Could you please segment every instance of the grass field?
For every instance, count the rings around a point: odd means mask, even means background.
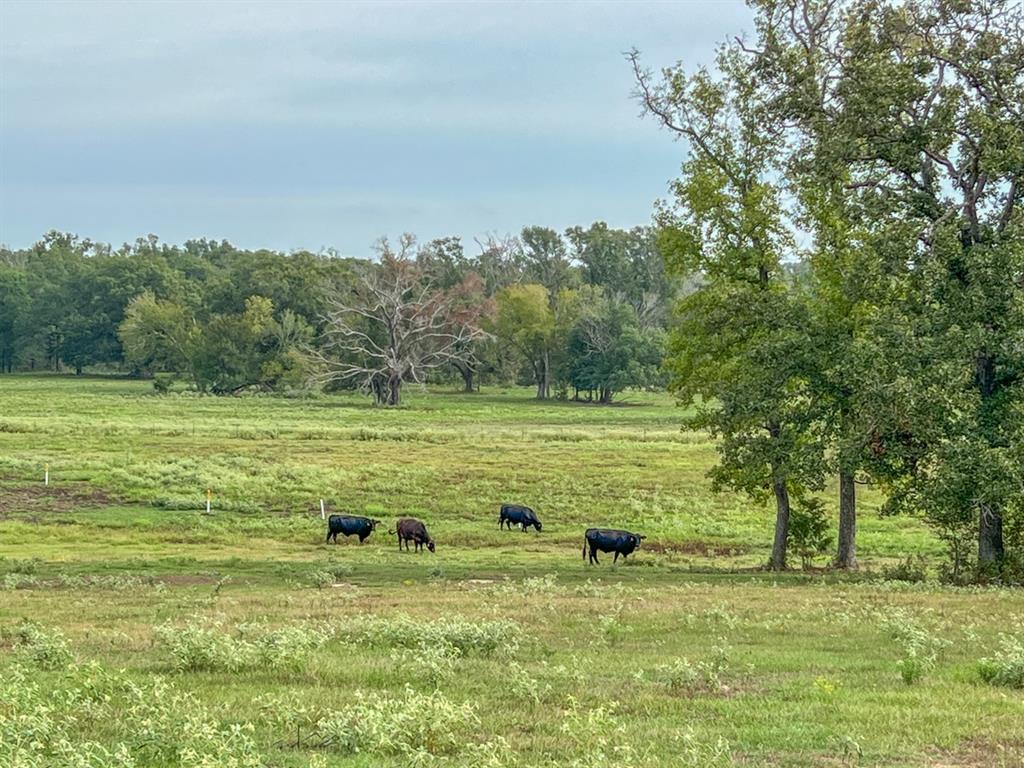
[[[1016,659],[1010,643],[1024,633],[1024,594],[1007,589],[959,589],[881,580],[882,565],[913,553],[938,561],[942,547],[918,521],[877,516],[878,495],[863,496],[859,551],[866,572],[851,579],[825,573],[772,575],[756,568],[766,560],[773,518],[767,508],[735,494],[713,495],[704,474],[715,459],[708,436],[681,429],[682,413],[666,395],[628,394],[616,407],[534,402],[526,390],[492,390],[476,395],[412,392],[401,410],[374,410],[363,397],[336,395],[311,398],[156,396],[145,381],[9,376],[0,379],[0,756],[15,765],[489,766],[872,765],[1017,766],[1024,760],[1024,692],[983,681],[979,659]],[[382,528],[364,544],[326,545],[318,499],[332,510],[366,511],[387,522],[407,513],[424,518],[437,542],[437,554],[401,554]],[[581,558],[582,531],[592,525],[627,527],[649,537],[626,564],[587,566]],[[544,522],[543,534],[497,531],[497,507],[503,500],[531,504]],[[213,515],[202,514],[205,489],[213,491]]]

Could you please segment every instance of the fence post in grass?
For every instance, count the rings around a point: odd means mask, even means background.
[[[324,501],[321,497],[320,502],[320,509],[322,521],[326,519],[325,512],[325,508]]]
[[[211,489],[206,489],[206,514],[211,514],[211,505],[212,493]]]
[[[44,486],[49,486],[49,465],[47,462],[44,466]]]

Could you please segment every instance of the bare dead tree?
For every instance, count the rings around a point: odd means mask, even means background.
[[[406,235],[396,253],[382,240],[380,264],[368,266],[360,276],[354,289],[329,296],[321,347],[311,353],[320,370],[319,378],[322,383],[341,381],[354,383],[373,396],[377,404],[400,405],[402,385],[407,382],[423,383],[429,370],[452,364],[475,365],[474,343],[487,335],[479,326],[480,313],[466,306],[458,291],[443,291],[436,289],[410,255],[416,241]]]

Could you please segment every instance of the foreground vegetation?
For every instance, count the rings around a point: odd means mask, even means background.
[[[915,519],[863,515],[862,575],[765,572],[772,514],[738,495],[713,495],[705,475],[715,451],[705,434],[679,430],[683,413],[665,396],[631,394],[617,407],[537,402],[526,389],[477,394],[414,393],[404,408],[381,411],[355,396],[221,398],[155,394],[146,382],[53,376],[0,379],[0,762],[18,765],[458,765],[463,766],[1018,765],[1024,753],[1021,682],[1024,594],[1006,589],[956,588],[881,579],[911,553],[938,562],[942,547]],[[400,554],[382,529],[364,544],[324,545],[319,497],[331,508],[370,512],[390,523],[402,512],[425,518],[439,546],[436,556]],[[620,524],[650,537],[626,565],[587,567],[580,557],[583,527]],[[497,505],[504,499],[532,503],[545,523],[543,535],[497,531]],[[205,488],[213,490],[213,515],[202,514]]]

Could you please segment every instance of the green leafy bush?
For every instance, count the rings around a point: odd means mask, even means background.
[[[431,755],[447,755],[459,752],[468,735],[481,726],[474,704],[454,703],[437,691],[427,694],[420,693],[408,686],[400,696],[356,693],[354,704],[325,716],[316,724],[323,746],[348,754],[361,753],[414,756],[421,752]]]
[[[339,636],[351,641],[367,642],[373,645],[398,648],[449,647],[466,656],[475,654],[480,656],[513,655],[520,647],[521,631],[517,623],[508,620],[472,621],[460,617],[432,620],[416,619],[403,615],[392,617],[361,617],[353,619],[337,629]]]
[[[982,680],[991,685],[1002,686],[1019,689],[1024,688],[1024,639],[1007,635],[1001,635],[1001,649],[992,656],[979,661],[978,670]]]
[[[64,668],[74,660],[67,639],[59,630],[48,630],[33,622],[24,621],[14,629],[14,645],[19,655],[37,668],[54,670]]]
[[[831,547],[832,538],[829,532],[829,523],[824,504],[820,499],[811,497],[798,500],[792,507],[789,520],[789,540],[795,552],[800,556],[803,569],[812,567],[814,557],[824,554]]]
[[[904,560],[892,566],[883,566],[882,571],[883,578],[890,581],[899,581],[911,583],[921,583],[927,581],[928,576],[926,560],[922,555],[908,557]]]

